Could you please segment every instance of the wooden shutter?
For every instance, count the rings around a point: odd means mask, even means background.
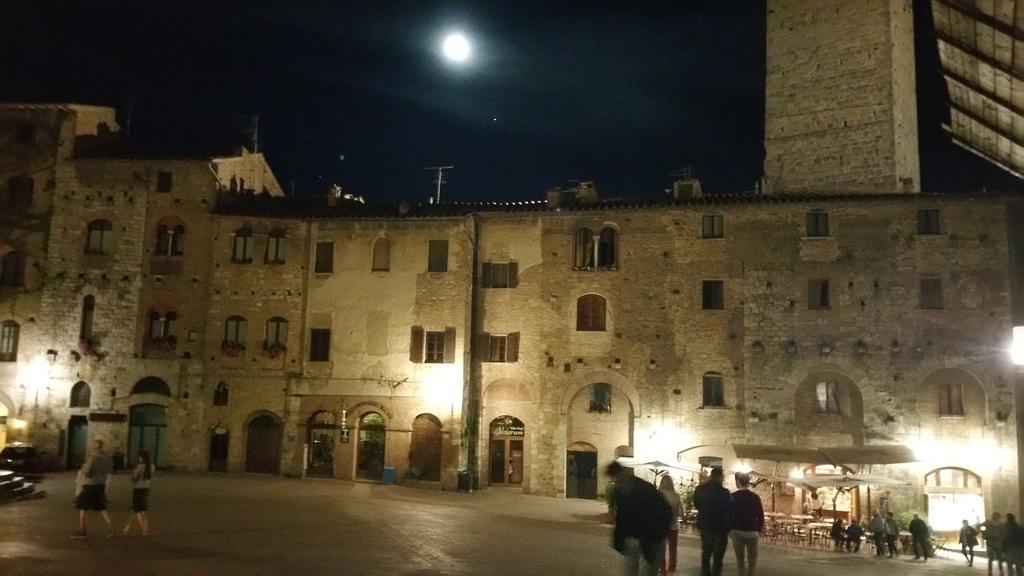
[[[446,327],[444,333],[444,363],[455,363],[455,358],[456,334],[456,329],[453,327]]]
[[[506,362],[517,362],[518,360],[519,345],[520,333],[516,332],[508,334],[506,342]]]
[[[492,264],[486,262],[482,264],[481,281],[481,287],[488,288],[492,286]]]
[[[410,361],[417,363],[422,363],[424,354],[424,331],[422,326],[413,326],[411,330],[410,353]]]
[[[510,262],[508,272],[508,288],[516,288],[518,285],[518,262]]]

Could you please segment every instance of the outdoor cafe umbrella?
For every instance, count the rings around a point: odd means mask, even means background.
[[[620,457],[615,460],[624,467],[633,468],[645,468],[650,470],[654,473],[656,481],[661,475],[671,471],[695,473],[701,470],[700,466],[682,462],[670,463],[659,460],[645,460],[637,458],[625,457]]]
[[[845,493],[859,486],[902,486],[909,485],[909,482],[894,479],[879,475],[869,474],[834,474],[832,475],[817,475],[796,479],[787,479],[789,483],[816,491],[821,488],[835,488],[836,492],[832,499],[833,507],[833,515],[835,515],[838,497],[840,493]]]

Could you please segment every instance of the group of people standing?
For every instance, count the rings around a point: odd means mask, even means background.
[[[624,556],[624,573],[631,576],[654,576],[659,573],[663,576],[676,571],[676,548],[679,524],[680,502],[670,478],[663,477],[660,491],[649,483],[636,478],[620,464],[612,462],[605,472],[615,483],[614,494],[616,511],[613,547]],[[720,576],[730,533],[741,576],[753,576],[757,561],[759,536],[764,530],[764,513],[760,497],[750,489],[749,474],[735,473],[737,490],[732,493],[724,487],[724,472],[719,466],[711,469],[708,481],[694,490],[693,502],[697,512],[697,524],[701,537],[701,560],[702,576]]]
[[[993,513],[991,518],[974,526],[970,526],[965,519],[960,532],[960,542],[964,556],[968,559],[969,565],[973,563],[973,547],[966,544],[973,542],[976,546],[979,533],[985,542],[988,559],[988,574],[992,576],[994,563],[997,567],[1000,575],[1004,574],[1004,562],[1010,576],[1024,576],[1024,528],[1017,520],[1013,514],[1007,514],[1004,522],[1000,513]]]
[[[73,538],[87,538],[86,520],[88,511],[98,512],[108,528],[107,537],[112,538],[115,533],[107,508],[106,486],[113,469],[112,457],[105,450],[105,445],[101,439],[93,442],[93,450],[89,458],[80,469],[76,480],[77,492],[74,505],[79,511],[79,530],[72,535]],[[149,452],[144,450],[139,452],[137,462],[131,471],[132,493],[132,514],[122,531],[127,536],[137,522],[144,536],[149,535],[149,526],[147,517],[148,499],[153,471],[153,466]]]

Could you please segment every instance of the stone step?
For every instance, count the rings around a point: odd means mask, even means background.
[[[25,483],[24,479],[19,476],[14,476],[0,482],[0,497],[4,497],[13,493],[24,485]]]

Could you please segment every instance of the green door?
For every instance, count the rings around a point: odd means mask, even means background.
[[[148,450],[150,454],[155,467],[160,468],[166,465],[168,453],[166,422],[166,408],[158,405],[140,405],[131,407],[128,463],[128,467],[135,466],[140,450]]]

